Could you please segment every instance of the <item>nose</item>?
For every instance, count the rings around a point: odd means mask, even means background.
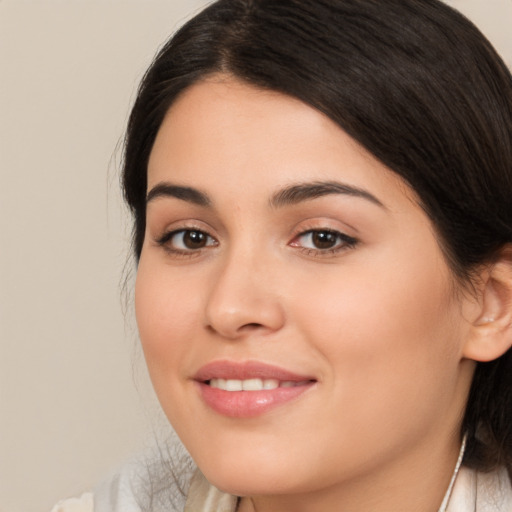
[[[258,333],[263,335],[275,332],[282,328],[285,322],[285,316],[282,302],[279,297],[276,281],[272,279],[271,264],[251,257],[246,254],[228,256],[217,273],[207,300],[206,311],[206,320],[208,329],[225,338],[233,340],[252,334]]]

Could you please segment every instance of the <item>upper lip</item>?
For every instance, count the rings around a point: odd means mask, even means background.
[[[308,381],[315,381],[316,379],[309,375],[301,375],[277,366],[255,361],[237,362],[225,360],[220,360],[211,362],[200,368],[194,376],[194,380],[201,382],[205,382],[214,379],[223,379],[244,380],[256,378],[265,379],[273,379],[281,381],[301,382]]]

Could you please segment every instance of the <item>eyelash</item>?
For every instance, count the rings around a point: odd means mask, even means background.
[[[314,229],[309,229],[298,233],[288,245],[296,248],[308,256],[326,257],[335,255],[343,251],[354,248],[359,242],[357,239],[338,231],[326,228],[318,228]],[[199,256],[203,250],[209,247],[214,247],[218,245],[218,241],[203,230],[190,227],[174,230],[164,233],[161,237],[156,240],[157,244],[165,249],[170,254],[174,257],[192,257]],[[206,237],[206,245],[195,249],[183,249],[174,247],[169,243],[178,235],[186,236],[187,232],[190,235],[194,233]],[[335,236],[337,240],[336,246],[331,248],[320,248],[304,247],[298,244],[298,240],[305,237],[312,237],[316,235],[329,236]]]
[[[166,232],[160,238],[156,240],[157,244],[163,248],[174,257],[191,257],[198,256],[202,251],[202,249],[218,245],[218,242],[205,231],[197,228],[189,227],[191,228],[183,228]],[[193,233],[206,237],[207,241],[205,246],[197,249],[181,249],[172,246],[171,242],[173,238],[180,234],[184,236],[188,233],[189,235]]]
[[[333,229],[325,228],[316,228],[303,231],[295,236],[290,244],[292,247],[296,247],[304,254],[311,256],[324,257],[333,256],[339,253],[353,248],[360,242],[355,238]],[[333,236],[337,239],[335,247],[323,248],[313,248],[300,246],[295,242],[302,238],[307,237],[313,238],[316,235],[324,235]]]

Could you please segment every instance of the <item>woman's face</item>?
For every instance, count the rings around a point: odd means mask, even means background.
[[[189,88],[173,105],[162,124],[148,163],[147,227],[136,282],[136,310],[141,339],[151,378],[165,413],[204,474],[221,489],[240,495],[307,492],[338,484],[385,473],[396,475],[414,463],[453,449],[473,366],[461,357],[468,326],[464,319],[464,304],[454,291],[455,285],[429,222],[410,188],[321,113],[295,99],[218,76]]]

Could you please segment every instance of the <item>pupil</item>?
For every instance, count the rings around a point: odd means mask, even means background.
[[[190,249],[196,249],[204,247],[206,244],[206,238],[205,234],[199,231],[187,231],[184,235],[183,241],[185,246]]]
[[[336,243],[337,238],[336,234],[328,232],[313,232],[313,242],[316,247],[320,249],[325,249],[332,248]]]

